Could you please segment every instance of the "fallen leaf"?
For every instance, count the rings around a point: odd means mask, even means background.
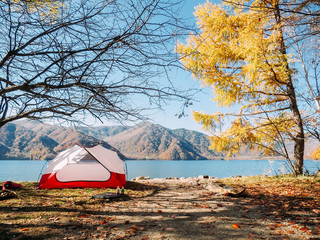
[[[166,231],[174,231],[175,229],[176,228],[172,228],[168,227],[170,228],[165,228]]]
[[[164,212],[161,210],[156,211],[159,213],[160,213]]]
[[[20,231],[28,231],[30,229],[28,228],[21,228]]]
[[[218,207],[223,207],[223,205],[221,204],[217,204]]]
[[[133,225],[132,224],[131,229],[139,230],[139,227],[135,225]]]
[[[303,231],[307,231],[310,230],[306,227],[302,227],[298,230]]]
[[[271,224],[267,226],[269,227],[269,228],[273,230],[274,230],[278,227],[275,225]]]
[[[233,224],[232,227],[238,229],[236,228],[240,228],[241,227],[237,224]]]

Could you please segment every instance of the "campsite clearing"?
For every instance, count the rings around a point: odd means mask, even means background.
[[[93,195],[116,190],[112,189],[65,189],[35,190],[37,183],[22,182],[24,188],[16,191],[18,198],[9,199],[0,201],[0,239],[132,239],[270,239],[320,239],[320,179],[313,177],[292,178],[288,177],[244,177],[238,178],[216,180],[202,179],[168,180],[162,179],[135,181],[129,181],[126,190],[126,196],[112,201],[103,199],[91,199]],[[230,190],[220,184],[225,183],[239,191],[246,187],[246,194],[237,197],[233,197],[224,195]]]

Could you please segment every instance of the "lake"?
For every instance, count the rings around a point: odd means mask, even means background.
[[[287,163],[281,160],[231,160],[227,161],[221,160],[204,160],[200,161],[192,160],[177,161],[173,160],[166,161],[150,160],[136,161],[138,160],[128,160],[126,163],[128,172],[127,179],[129,180],[138,176],[143,176],[153,178],[178,177],[197,177],[200,175],[206,175],[221,178],[240,175],[247,175],[251,176],[256,175],[273,175],[290,172]],[[39,181],[41,175],[41,171],[45,169],[47,161],[14,160],[0,160],[0,181]],[[320,169],[320,161],[309,160],[305,160],[305,169],[307,169],[311,174]]]

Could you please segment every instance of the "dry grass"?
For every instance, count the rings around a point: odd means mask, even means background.
[[[63,189],[41,190],[36,189],[37,183],[33,182],[20,182],[24,187],[15,191],[19,197],[0,201],[0,239],[50,239],[48,238],[62,239],[67,235],[77,234],[81,231],[85,230],[83,236],[87,236],[88,231],[94,234],[101,221],[105,221],[107,211],[103,211],[104,207],[110,203],[110,200],[100,199],[93,199],[92,196],[98,194],[106,192],[115,192],[115,189]],[[121,199],[121,201],[129,201],[132,199],[138,199],[154,193],[157,188],[142,184],[129,182],[126,191],[126,196]]]
[[[35,182],[22,182],[23,188],[16,191],[18,198],[0,201],[0,239],[20,240],[27,239],[193,239],[320,239],[320,178],[306,177],[295,178],[288,176],[280,177],[251,177],[220,179],[219,181],[239,190],[246,188],[247,197],[233,198],[207,190],[200,184],[189,184],[178,181],[157,181],[129,182],[126,191],[127,197],[112,201],[100,199],[92,199],[93,195],[116,190],[112,189],[69,189],[37,190]]]

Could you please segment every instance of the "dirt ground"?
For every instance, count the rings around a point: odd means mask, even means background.
[[[131,225],[138,226],[138,234],[133,239],[211,239],[222,239],[220,240],[236,239],[320,239],[319,231],[312,233],[300,230],[304,225],[293,223],[292,219],[280,220],[269,214],[269,210],[274,211],[278,209],[265,209],[265,205],[258,205],[249,196],[245,197],[230,197],[225,195],[225,192],[229,192],[229,188],[221,187],[214,182],[207,181],[189,182],[178,180],[148,180],[146,181],[139,181],[145,184],[150,184],[158,188],[156,192],[138,201],[120,202],[114,203],[112,210],[108,209],[109,215],[125,223],[130,219],[128,225],[121,227],[117,226],[120,233]]]
[[[28,239],[135,239],[143,240],[150,239],[193,239],[249,240],[254,239],[290,239],[295,240],[306,239],[313,240],[320,239],[320,212],[319,205],[309,209],[292,208],[288,210],[289,214],[283,212],[285,201],[281,198],[274,202],[268,202],[268,196],[254,195],[249,188],[242,196],[226,196],[226,192],[239,192],[242,188],[240,183],[235,190],[222,185],[220,181],[207,179],[199,180],[192,180],[157,179],[128,182],[128,189],[139,189],[143,193],[134,196],[128,191],[127,196],[113,201],[93,199],[86,201],[86,196],[80,201],[75,201],[76,207],[67,208],[58,203],[59,211],[45,217],[45,213],[41,213],[38,220],[32,219],[34,215],[20,222],[18,216],[29,209],[12,200],[5,200],[11,205],[6,207],[3,200],[0,206],[0,213],[3,217],[0,222],[0,239],[11,239],[15,240]],[[54,212],[54,206],[49,206],[46,211]],[[41,193],[47,197],[50,191]],[[39,230],[39,235],[33,232]],[[69,214],[73,215],[68,217],[64,216]],[[306,198],[301,200],[306,203]],[[315,196],[319,196],[318,191]]]

